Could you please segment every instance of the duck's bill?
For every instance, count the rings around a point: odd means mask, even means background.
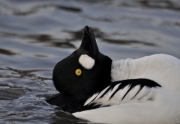
[[[0,100],[11,100],[18,99],[18,98],[23,96],[25,93],[23,89],[17,88],[8,88],[4,89],[0,89]]]

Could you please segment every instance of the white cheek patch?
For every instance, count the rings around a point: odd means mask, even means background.
[[[95,62],[95,60],[91,57],[86,54],[84,54],[80,56],[79,59],[79,63],[86,69],[90,69],[94,66]]]

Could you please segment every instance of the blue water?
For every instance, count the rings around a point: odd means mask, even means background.
[[[82,37],[82,30],[85,25],[88,25],[92,27],[96,36],[100,51],[114,59],[136,58],[157,53],[166,53],[180,58],[180,2],[177,0],[170,0],[155,2],[152,0],[113,0],[109,1],[105,0],[91,0],[87,1],[79,0],[31,0],[27,1],[23,0],[0,0],[0,88],[23,88],[25,91],[25,95],[19,99],[13,100],[0,100],[0,123],[7,124],[22,123],[43,124],[50,123],[54,124],[59,123],[78,123],[83,121],[74,118],[74,117],[69,114],[63,112],[55,106],[47,104],[44,100],[44,95],[57,93],[51,80],[53,66],[60,60],[64,58],[77,48],[78,48]]]

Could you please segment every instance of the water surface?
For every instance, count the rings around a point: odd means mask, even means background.
[[[91,0],[87,1],[79,0],[33,0],[29,1],[21,0],[0,0],[0,88],[23,88],[25,91],[25,95],[19,99],[13,100],[0,100],[0,123],[8,124],[11,123],[24,123],[40,124],[53,123],[76,123],[83,122],[66,113],[63,112],[55,106],[50,105],[44,101],[44,95],[57,93],[51,80],[53,67],[60,60],[68,55],[77,48],[78,48],[82,37],[82,30],[86,24],[92,27],[96,36],[100,51],[114,59],[136,58],[157,53],[163,53],[170,54],[180,59],[180,2],[177,0],[169,0],[156,2],[152,0],[119,0],[109,0]]]

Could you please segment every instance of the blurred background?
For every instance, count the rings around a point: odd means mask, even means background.
[[[59,61],[67,56],[79,46],[82,36],[82,31],[85,25],[92,27],[95,33],[100,51],[113,59],[137,58],[152,54],[161,53],[170,54],[180,59],[180,0],[86,0],[28,0],[0,0],[0,88],[21,88],[25,89],[25,95],[19,99],[13,100],[0,100],[0,123],[6,124],[23,123],[41,124],[52,123],[54,124],[59,123],[78,123],[82,121],[74,118],[70,115],[62,112],[54,106],[47,104],[44,100],[44,95],[57,93],[51,80],[52,72],[54,65]]]

